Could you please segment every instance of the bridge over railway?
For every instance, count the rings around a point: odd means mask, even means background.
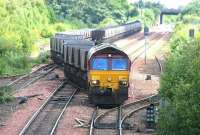
[[[165,8],[161,10],[160,19],[160,24],[164,23],[163,22],[163,16],[166,15],[177,15],[181,13],[181,9],[174,9],[170,8],[172,9]]]

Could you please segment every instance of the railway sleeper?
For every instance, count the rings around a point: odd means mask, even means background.
[[[62,102],[53,101],[49,102],[49,104],[58,105],[65,105],[66,103],[67,102]]]
[[[55,98],[51,99],[51,101],[68,101],[70,99],[68,98]]]
[[[94,126],[95,128],[100,129],[114,129],[119,128],[117,123],[100,123],[96,124],[95,122]],[[131,124],[127,123],[123,123],[122,126],[123,129],[130,130],[134,130],[135,129],[133,125],[132,127]]]

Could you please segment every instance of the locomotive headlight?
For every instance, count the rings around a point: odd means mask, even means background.
[[[94,85],[99,85],[100,81],[98,80],[93,80],[90,82]]]
[[[125,86],[129,83],[125,80],[122,80],[121,82],[120,80],[120,85],[123,85]]]

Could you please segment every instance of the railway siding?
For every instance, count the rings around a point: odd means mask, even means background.
[[[24,135],[24,134],[28,135],[35,134],[52,134],[55,132],[55,128],[57,127],[58,122],[60,119],[65,110],[66,110],[67,106],[72,99],[75,94],[78,90],[79,89],[74,88],[70,85],[63,82],[52,94],[46,101],[31,118],[25,126],[20,133],[20,135]]]

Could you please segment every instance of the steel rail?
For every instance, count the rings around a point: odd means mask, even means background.
[[[154,94],[152,95],[151,95],[142,99],[138,100],[134,102],[123,105],[120,106],[107,111],[103,113],[102,113],[95,118],[93,123],[95,127],[96,124],[97,126],[97,123],[100,119],[101,118],[106,115],[108,115],[108,113],[110,113],[114,111],[118,111],[118,119],[116,127],[118,131],[117,134],[119,135],[123,135],[123,125],[122,127],[123,122],[125,119],[125,118],[122,114],[123,109],[128,109],[128,107],[132,106],[142,103],[146,102],[144,103],[148,105],[143,105],[145,106],[141,107],[141,109],[139,108],[140,111],[142,109],[149,106],[150,104],[154,99],[155,98],[159,95],[158,94]],[[138,108],[134,110],[134,113],[137,109],[138,110]],[[128,114],[130,115],[133,113]],[[126,113],[125,117],[127,115]],[[91,133],[90,135],[92,135]]]
[[[118,109],[118,107],[114,107],[116,108],[113,108],[110,110],[103,113],[102,113],[95,118],[94,121],[94,125],[96,125],[98,119],[99,119],[109,113]]]
[[[126,114],[125,115],[124,117],[123,115],[120,125],[122,128],[122,125],[125,120],[126,119],[132,115],[132,114],[137,112],[138,111],[148,107],[150,104],[146,105],[143,106],[138,108],[131,111]],[[123,127],[121,130],[121,134],[119,135],[123,135]]]
[[[11,86],[15,83],[33,74],[37,72],[50,66],[51,66],[55,65],[51,63],[52,64],[50,64],[43,66],[36,70],[28,74],[26,74],[22,76],[21,76],[17,79],[8,84],[7,85],[7,86]],[[56,66],[52,67],[55,68],[55,67]]]
[[[34,79],[29,82],[27,82],[29,83],[25,85],[20,88],[20,89],[24,89],[25,88],[36,81],[43,77],[55,69],[57,67],[54,67],[52,68],[44,73],[44,74],[39,75],[39,76],[34,78]]]
[[[155,58],[158,64],[160,72],[161,74],[163,72],[163,68],[158,58],[157,57],[156,55]]]
[[[41,67],[40,70],[39,70],[37,70],[29,74],[22,76],[19,78],[8,84],[7,86],[13,88],[11,89],[16,90],[11,93],[13,94],[17,92],[17,91],[23,89],[27,87],[33,83],[40,79],[48,74],[56,68],[56,66],[54,66],[50,67],[46,72],[40,73],[36,73],[39,72],[41,69],[42,72]],[[30,75],[34,75],[35,74],[38,76],[32,76]],[[25,82],[22,82],[20,85],[20,81],[23,81]],[[43,68],[47,68],[45,67],[47,66],[43,67]]]
[[[54,92],[50,95],[42,105],[33,115],[24,127],[19,134],[20,135],[24,135],[24,134],[33,121],[34,121],[41,111],[47,104],[57,91],[64,86],[65,82],[61,82],[61,84],[56,88],[55,88]]]
[[[139,100],[137,100],[131,103],[126,104],[121,106],[123,108],[131,106],[135,104],[137,104],[146,100],[149,100],[157,96],[158,96],[158,94],[154,94],[152,95]],[[114,108],[109,110],[103,113],[102,113],[95,118],[94,123],[94,125],[97,121],[97,120],[111,112],[116,110],[119,108],[117,107]]]
[[[141,51],[142,50],[142,52],[141,52],[137,55],[135,57],[132,61],[131,63],[133,64],[139,57],[145,53],[145,49],[144,51],[143,49],[145,46],[144,44],[143,47],[139,47],[142,48],[138,50]],[[151,49],[152,47],[156,45],[157,44],[152,44],[157,41],[151,41],[151,44],[153,45],[148,46],[147,49]],[[164,37],[166,36],[161,36],[159,39],[160,40],[166,38]],[[158,41],[160,42],[162,41]],[[149,44],[150,44],[150,43],[149,42]],[[132,57],[132,56],[131,55],[131,57]]]
[[[98,107],[97,106],[92,115],[91,123],[90,126],[89,135],[93,135],[94,127],[94,121],[98,111]]]
[[[120,124],[121,125],[121,128],[124,121],[133,114],[143,109],[144,109],[148,107],[151,105],[151,103],[148,103],[148,104],[142,106],[142,107],[139,107],[139,108],[134,109],[134,110],[130,111],[127,113],[123,117]],[[155,102],[154,104],[159,104],[159,102]],[[122,128],[121,133],[122,133],[123,130],[123,128]],[[122,135],[122,134],[121,134]]]
[[[121,123],[122,119],[122,107],[120,105],[118,112],[118,134],[121,135],[122,135],[122,127]]]
[[[15,78],[20,77],[25,75],[26,74],[21,74],[9,75],[11,76],[4,74],[0,76],[0,79],[4,79]]]
[[[72,94],[69,99],[66,103],[63,109],[62,110],[62,111],[56,121],[53,128],[52,129],[50,135],[53,135],[54,134],[60,120],[63,115],[69,104],[73,98],[75,94],[76,94],[79,89],[76,89]]]
[[[127,54],[132,54],[138,52],[138,51],[143,49],[145,47],[143,43],[145,39],[145,37],[142,37],[144,38],[140,41],[138,42],[142,44],[138,44],[140,45],[132,51]],[[154,34],[147,40],[152,40],[156,39],[158,34],[156,34],[158,33]],[[127,47],[127,48],[123,47],[122,49],[124,49],[122,50],[131,49]]]
[[[128,103],[122,106],[122,108],[126,108],[133,105],[146,101],[149,101],[156,97],[158,97],[158,94],[154,94],[152,95],[151,95],[147,97],[143,98],[139,100],[137,100],[131,103]]]

